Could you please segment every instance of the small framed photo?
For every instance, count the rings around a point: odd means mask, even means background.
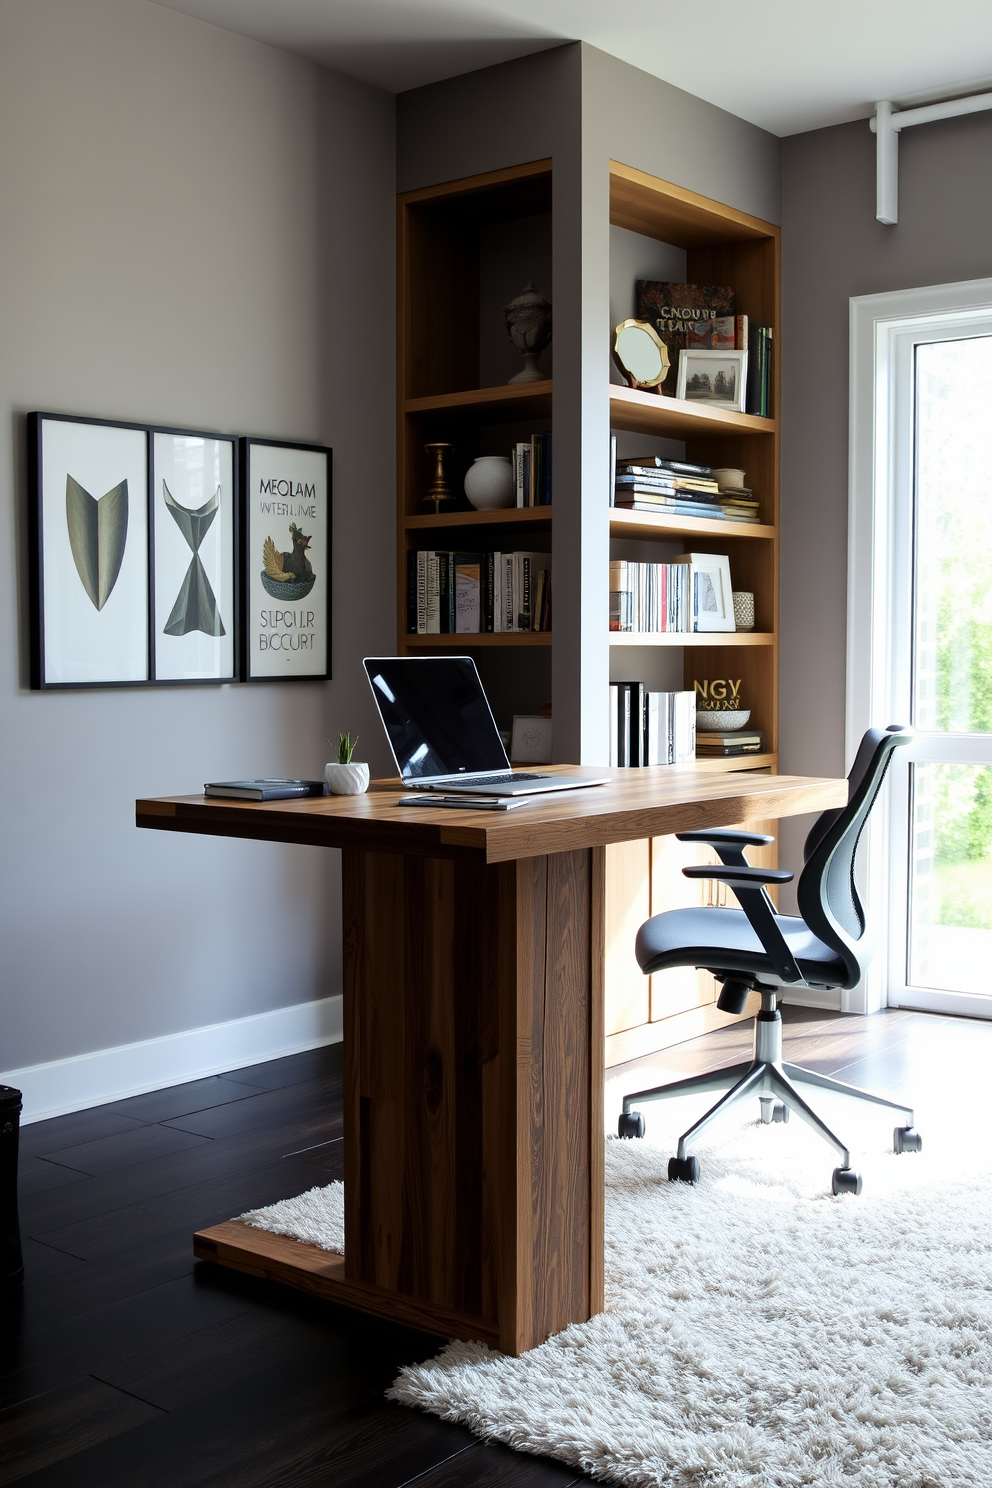
[[[699,632],[732,632],[736,630],[729,556],[721,555],[690,553],[677,560],[687,562],[690,569],[690,590],[694,631]]]
[[[326,447],[247,438],[240,441],[242,508],[241,534],[243,611],[240,674],[242,682],[327,679],[331,676],[331,450]]]
[[[236,679],[235,641],[237,636],[236,575],[237,466],[235,437],[190,431],[154,428],[150,430],[152,654],[152,678],[164,682],[222,682]]]
[[[680,349],[676,391],[676,398],[705,403],[741,412],[745,410],[747,364],[747,350],[699,349]]]
[[[537,763],[548,764],[552,762],[552,718],[541,715],[530,716],[514,715],[513,726],[509,757],[513,763]]]
[[[147,431],[144,426],[37,412],[29,415],[31,633],[31,686],[39,689],[141,685],[152,680],[149,634],[149,544]]]

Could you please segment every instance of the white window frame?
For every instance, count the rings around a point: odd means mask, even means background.
[[[846,749],[849,765],[867,727],[909,721],[909,703],[900,682],[909,676],[911,581],[906,565],[896,561],[907,540],[905,525],[913,520],[914,436],[911,388],[915,344],[956,335],[992,334],[992,278],[852,298],[850,304],[850,387]],[[890,791],[885,791],[868,822],[861,870],[868,904],[876,916],[890,903]],[[887,1005],[894,976],[889,928],[877,926],[876,955],[862,984],[843,997],[843,1011],[871,1013]],[[905,777],[907,750],[897,751],[893,775]]]

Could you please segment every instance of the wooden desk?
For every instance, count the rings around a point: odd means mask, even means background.
[[[516,1355],[603,1306],[603,1070],[604,848],[612,843],[828,809],[847,802],[846,781],[736,773],[717,775],[689,766],[613,771],[610,785],[549,797],[507,814],[397,806],[396,783],[378,784],[366,796],[264,804],[192,797],[138,801],[139,827],[341,848],[343,877],[346,1258],[231,1222],[196,1235],[195,1254],[448,1337],[483,1340]]]

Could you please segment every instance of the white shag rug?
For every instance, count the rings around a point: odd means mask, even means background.
[[[861,1197],[829,1194],[831,1150],[797,1121],[764,1128],[729,1117],[693,1145],[703,1173],[697,1187],[666,1183],[673,1138],[705,1107],[687,1102],[646,1108],[648,1139],[607,1144],[606,1311],[514,1359],[479,1344],[451,1343],[433,1361],[404,1368],[388,1395],[523,1451],[548,1455],[606,1482],[684,1488],[992,1488],[992,1375],[988,1364],[992,1311],[992,1180],[987,1158],[924,1135],[924,1153],[895,1157],[887,1119],[873,1125],[854,1160],[866,1179]],[[335,1185],[241,1217],[248,1223],[341,1250],[343,1185]],[[843,1132],[865,1131],[866,1117],[824,1095],[817,1108]],[[644,1071],[642,1089],[668,1073]]]
[[[344,1183],[339,1181],[324,1187],[316,1187],[300,1195],[263,1208],[246,1212],[238,1217],[241,1222],[262,1230],[296,1239],[338,1254],[344,1255]]]

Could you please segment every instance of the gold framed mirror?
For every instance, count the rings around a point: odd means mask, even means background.
[[[670,366],[670,357],[666,347],[651,324],[638,319],[626,319],[614,329],[613,360],[626,379],[629,386],[635,388],[658,388],[667,376]]]

